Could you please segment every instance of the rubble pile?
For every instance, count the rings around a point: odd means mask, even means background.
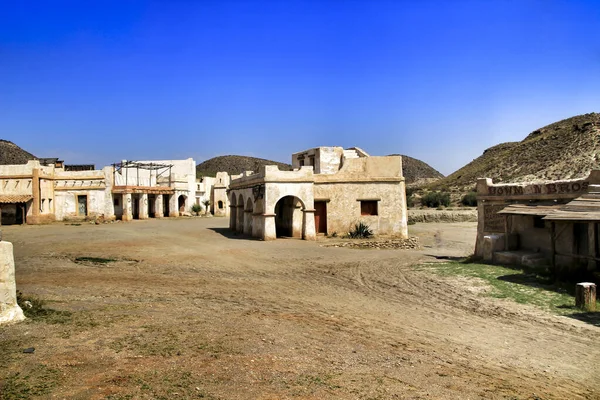
[[[421,248],[418,237],[412,237],[405,239],[397,239],[375,240],[358,241],[352,240],[327,244],[323,244],[322,247],[341,247],[365,249],[392,249],[413,250]]]

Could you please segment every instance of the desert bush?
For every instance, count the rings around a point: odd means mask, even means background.
[[[421,203],[430,208],[436,208],[442,206],[446,206],[446,207],[450,205],[450,194],[446,192],[430,192],[421,197]]]
[[[407,198],[407,207],[414,207],[415,205],[415,197],[411,195],[411,196]]]
[[[461,204],[465,206],[477,206],[477,198],[476,200],[477,193],[475,192],[470,192],[463,196],[461,200]]]
[[[200,204],[193,204],[191,208],[191,210],[195,215],[199,215],[200,211],[201,213],[202,208]]]
[[[359,238],[368,238],[372,236],[373,236],[373,232],[368,225],[362,222],[360,222],[355,224],[354,229],[349,232],[349,237],[354,239]]]

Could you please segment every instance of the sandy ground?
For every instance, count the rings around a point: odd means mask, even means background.
[[[3,239],[14,242],[18,290],[47,300],[49,308],[72,311],[71,316],[60,323],[32,321],[0,328],[0,375],[6,387],[20,388],[32,397],[79,399],[195,398],[232,399],[600,399],[600,328],[569,318],[550,315],[527,306],[482,296],[468,281],[443,279],[413,266],[447,257],[458,257],[472,253],[476,223],[418,224],[410,227],[412,235],[419,236],[424,250],[362,250],[320,246],[330,239],[311,242],[290,239],[262,242],[228,234],[226,218],[183,218],[97,225],[3,226]],[[108,257],[120,260],[109,264],[74,263],[76,257]],[[35,347],[35,354],[22,354],[26,347]]]

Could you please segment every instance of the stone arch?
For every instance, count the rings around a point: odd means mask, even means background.
[[[298,197],[290,195],[287,195],[280,198],[275,204],[274,210],[275,218],[275,228],[277,237],[290,237],[299,238],[303,237],[305,220],[304,215],[305,206],[303,201]]]

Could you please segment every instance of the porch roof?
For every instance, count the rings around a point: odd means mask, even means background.
[[[506,207],[497,213],[500,214],[524,215],[537,216],[545,216],[556,213],[562,205],[556,204],[541,204],[513,204]]]
[[[589,193],[583,195],[560,207],[558,211],[549,215],[544,218],[545,220],[568,221],[600,221],[600,193]]]
[[[33,195],[13,195],[4,194],[0,195],[0,204],[13,203],[25,203],[33,199]]]

